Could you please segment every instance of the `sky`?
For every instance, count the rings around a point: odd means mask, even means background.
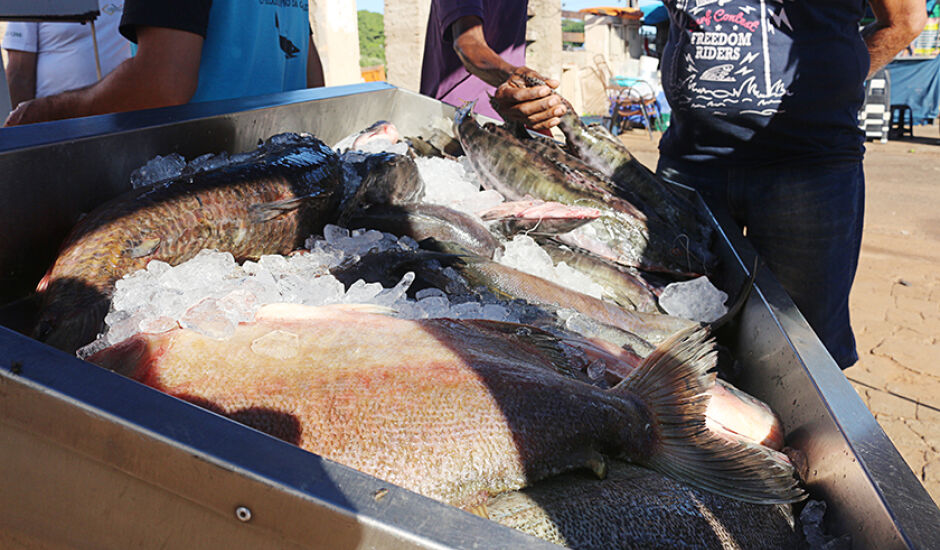
[[[576,11],[587,7],[604,6],[624,6],[627,4],[626,0],[562,0],[562,6],[564,10]],[[364,10],[382,13],[384,10],[384,0],[356,0],[357,10]],[[650,3],[660,3],[660,0],[640,0],[640,5],[644,5]]]

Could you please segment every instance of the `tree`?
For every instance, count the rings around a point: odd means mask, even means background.
[[[385,50],[384,19],[382,14],[359,9],[357,13],[360,50],[360,66],[364,67],[385,64]]]

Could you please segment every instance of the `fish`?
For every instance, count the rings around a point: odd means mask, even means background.
[[[580,206],[570,206],[555,202],[534,199],[529,200],[505,202],[478,213],[482,220],[492,222],[491,226],[504,236],[510,236],[520,233],[535,235],[554,235],[571,231],[600,217],[601,213],[599,209]]]
[[[391,121],[379,120],[366,128],[348,135],[334,145],[333,149],[339,153],[344,153],[358,151],[370,153],[384,152],[388,147],[397,143],[402,139],[397,127]]]
[[[622,142],[600,124],[586,125],[567,100],[555,90],[554,94],[567,107],[566,112],[560,117],[559,128],[566,138],[565,146],[569,153],[607,178],[603,181],[613,182],[614,188],[607,190],[634,203],[649,216],[654,211],[660,216],[681,228],[693,240],[699,241],[706,250],[712,236],[712,228],[702,213],[688,198],[679,194],[671,185],[667,184],[636,159]],[[539,86],[545,83],[534,77],[525,77],[526,86]],[[558,161],[572,166],[570,158]],[[559,159],[556,153],[553,158]]]
[[[375,206],[355,214],[345,224],[351,229],[360,228],[375,229],[401,236],[406,235],[420,242],[430,238],[444,242],[451,242],[477,255],[487,258],[493,258],[496,253],[504,248],[497,238],[474,216],[440,205],[425,203],[415,203],[406,205],[390,206]]]
[[[355,210],[365,208],[371,205],[397,205],[418,202],[424,197],[425,185],[414,160],[410,156],[391,153],[379,153],[367,156],[361,163],[365,174],[356,190],[341,206],[341,211],[337,219],[337,225],[344,225]]]
[[[32,336],[63,351],[72,352],[96,338],[108,309],[116,280],[146,266],[151,260],[160,260],[176,266],[206,248],[231,252],[237,260],[256,259],[265,254],[285,254],[302,245],[307,236],[320,230],[335,214],[342,182],[338,156],[317,138],[292,134],[273,137],[251,154],[239,156],[238,162],[202,172],[180,176],[125,193],[91,211],[72,229],[55,261],[37,286],[43,306]]]
[[[597,256],[588,251],[574,247],[565,246],[553,239],[539,239],[539,244],[549,255],[555,263],[564,262],[574,269],[586,274],[604,287],[607,295],[616,303],[622,307],[638,311],[653,313],[662,313],[655,295],[638,274],[625,267]]]
[[[181,327],[158,334],[141,333],[88,357],[91,362],[290,442],[319,455],[426,496],[459,507],[479,506],[496,494],[525,487],[555,474],[586,467],[603,477],[608,456],[641,464],[705,490],[752,502],[794,502],[804,497],[790,462],[765,449],[716,439],[703,430],[704,392],[713,383],[714,349],[701,326],[678,334],[658,348],[622,383],[606,391],[558,372],[568,361],[565,347],[549,334],[532,327],[489,321],[442,319],[406,320],[385,315],[380,307],[360,305],[304,306],[296,304],[268,304],[258,310],[254,322],[240,324],[231,338],[220,341]]]
[[[600,125],[585,125],[567,100],[561,99],[569,107],[560,119],[559,128],[565,136],[567,149],[574,156],[580,158],[583,162],[608,178],[615,186],[613,192],[629,200],[652,207],[660,215],[687,232],[692,240],[700,240],[706,247],[712,235],[712,228],[697,207],[688,199],[682,196],[658,177],[633,156],[621,141]]]
[[[452,260],[447,264],[465,278],[470,289],[481,287],[507,300],[520,299],[536,304],[572,310],[605,324],[630,332],[651,343],[657,344],[666,340],[669,336],[699,323],[679,317],[628,310],[615,304],[577,291],[545,279],[507,266],[442,243],[425,242],[421,246],[438,251],[452,254]],[[428,280],[433,279],[433,273],[426,273]]]
[[[530,488],[504,493],[491,498],[486,504],[470,511],[496,522],[565,547],[575,549],[601,549],[672,550],[677,548],[703,550],[801,548],[805,547],[800,524],[790,504],[753,504],[702,491],[677,482],[655,471],[612,459],[608,476],[602,481],[575,471],[541,481]]]
[[[495,189],[508,200],[520,200],[528,197],[600,209],[602,216],[585,227],[593,228],[608,253],[619,263],[647,270],[681,274],[706,273],[711,269],[712,255],[706,255],[696,248],[698,244],[670,226],[651,219],[629,202],[590,184],[589,180],[581,180],[580,186],[573,186],[564,172],[552,162],[533,151],[508,133],[493,133],[485,130],[469,115],[471,106],[469,105],[457,111],[455,121],[460,142],[484,187]]]

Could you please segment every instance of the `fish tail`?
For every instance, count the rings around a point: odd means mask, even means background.
[[[796,502],[806,497],[805,492],[800,488],[792,466],[785,455],[759,445],[725,439],[713,434],[705,425],[705,413],[709,398],[705,393],[714,383],[715,374],[707,372],[715,366],[716,350],[705,326],[692,326],[677,333],[654,350],[643,363],[611,391],[627,391],[641,398],[652,412],[657,436],[651,453],[638,461],[649,467],[701,489],[747,502],[764,504]]]

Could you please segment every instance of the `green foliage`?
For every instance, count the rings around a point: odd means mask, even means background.
[[[562,19],[562,32],[567,33],[584,33],[584,20],[566,19]],[[570,50],[581,46],[581,43],[567,42],[563,42],[563,47]]]
[[[562,32],[574,32],[579,33],[584,32],[584,20],[562,19]]]
[[[385,64],[385,49],[384,20],[382,14],[363,10],[357,11],[358,21],[358,27],[360,47],[360,66],[363,67]]]

